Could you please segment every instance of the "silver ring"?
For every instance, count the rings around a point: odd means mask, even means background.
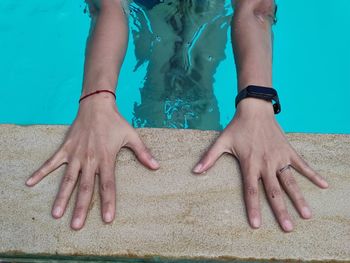
[[[278,170],[278,171],[280,174],[284,172],[285,170],[290,169],[291,165],[292,164],[287,164],[287,165]]]

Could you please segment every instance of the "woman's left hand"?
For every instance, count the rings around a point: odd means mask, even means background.
[[[234,117],[207,152],[204,155],[193,170],[194,173],[201,174],[213,166],[217,159],[224,153],[229,153],[238,159],[243,178],[244,190],[244,198],[248,217],[250,224],[253,228],[259,228],[261,224],[261,216],[258,191],[258,180],[262,179],[268,199],[276,218],[284,231],[288,232],[293,230],[293,226],[292,221],[282,197],[282,188],[286,191],[302,218],[308,219],[312,217],[310,208],[303,196],[290,169],[285,169],[279,174],[279,170],[289,164],[301,174],[305,176],[320,188],[327,188],[328,184],[322,177],[303,160],[288,141],[281,128],[275,119],[273,109],[271,102],[254,98],[246,98],[239,103]]]

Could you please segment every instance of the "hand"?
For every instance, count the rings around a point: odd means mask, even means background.
[[[283,200],[281,186],[289,196],[302,218],[306,219],[311,218],[311,211],[308,205],[300,191],[295,179],[290,169],[286,169],[281,174],[277,171],[288,164],[289,164],[300,173],[304,175],[320,188],[328,188],[328,183],[300,157],[288,141],[279,125],[275,119],[271,102],[253,98],[246,98],[238,104],[235,116],[195,167],[192,171],[200,174],[212,167],[218,158],[225,152],[231,154],[238,159],[243,178],[244,190],[244,196],[248,217],[250,224],[253,228],[259,228],[261,224],[261,217],[258,194],[258,180],[262,179],[263,183],[269,202],[280,225],[284,231],[288,232],[293,230],[293,226],[291,218],[287,211],[285,204]]]
[[[60,148],[37,170],[32,175],[26,182],[26,186],[33,186],[54,170],[64,163],[68,164],[52,209],[52,213],[53,217],[58,218],[62,217],[65,211],[68,202],[75,186],[78,181],[78,194],[72,219],[71,227],[76,230],[82,228],[85,222],[94,189],[95,173],[99,175],[102,216],[103,220],[107,223],[112,222],[115,216],[115,158],[120,149],[125,146],[132,149],[140,162],[145,166],[151,169],[158,169],[159,165],[153,157],[136,132],[118,112],[114,99],[111,94],[103,93],[99,93],[81,101],[79,111],[76,119],[69,129],[64,141]]]

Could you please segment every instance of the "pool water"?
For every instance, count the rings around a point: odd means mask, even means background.
[[[189,1],[165,1],[151,8],[138,0],[130,5],[130,33],[128,49],[117,87],[117,104],[124,117],[135,127],[161,127],[222,130],[235,113],[234,99],[237,92],[235,68],[230,40],[229,23],[233,11],[229,0],[211,1],[192,1],[195,6],[189,7]],[[0,123],[7,123],[27,125],[34,124],[71,124],[78,110],[82,79],[85,45],[91,20],[84,10],[86,6],[83,0],[72,1],[68,0],[0,0],[0,75],[2,84],[0,88]],[[337,0],[332,3],[324,0],[294,1],[278,1],[278,21],[274,28],[274,86],[278,91],[282,107],[281,113],[276,116],[283,129],[287,132],[350,133],[350,22],[348,18],[350,0]]]

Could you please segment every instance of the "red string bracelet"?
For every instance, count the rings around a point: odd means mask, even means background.
[[[98,90],[96,91],[86,95],[81,98],[80,97],[79,104],[80,102],[80,101],[92,95],[102,92],[108,92],[112,94],[113,94],[113,95],[115,98],[116,100],[116,96],[115,93],[109,90]]]

